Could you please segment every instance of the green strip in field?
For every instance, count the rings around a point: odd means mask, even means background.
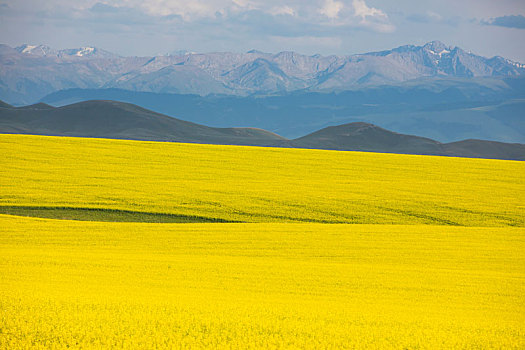
[[[196,216],[191,216],[175,214],[155,213],[112,209],[92,208],[60,207],[28,206],[0,206],[0,214],[4,214],[20,216],[68,220],[109,222],[133,222],[156,223],[193,223],[232,222],[220,219]]]

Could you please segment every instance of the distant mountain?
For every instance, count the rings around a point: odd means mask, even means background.
[[[173,66],[168,66],[152,72],[145,72],[137,71],[126,74],[105,84],[106,87],[119,87],[126,90],[135,91],[186,94],[190,94],[195,91],[199,91],[204,94],[215,93],[227,93],[228,89],[202,69],[193,66],[175,65]]]
[[[118,58],[119,56],[110,52],[98,48],[92,47],[83,47],[75,49],[55,50],[48,46],[44,45],[33,46],[33,45],[24,44],[15,48],[16,51],[20,53],[40,57],[53,57],[65,59],[70,58],[81,58],[99,59],[104,58],[111,59]]]
[[[386,51],[346,56],[307,56],[292,52],[283,52],[276,54],[252,51],[242,54],[224,52],[203,54],[180,52],[164,56],[148,57],[122,57],[94,47],[86,47],[68,50],[55,50],[43,45],[35,46],[23,45],[14,49],[0,44],[0,98],[14,104],[32,103],[53,92],[71,88],[114,88],[161,93],[188,93],[201,95],[218,94],[240,95],[281,93],[300,90],[315,91],[340,91],[362,86],[392,84],[424,78],[435,77],[471,78],[480,77],[512,77],[525,75],[525,65],[499,57],[487,58],[435,41],[422,46],[405,46]]]
[[[57,106],[90,100],[114,100],[136,104],[154,111],[196,123],[217,127],[256,127],[271,131],[288,138],[297,138],[325,127],[360,121],[371,123],[396,132],[417,135],[445,142],[450,142],[468,139],[483,139],[495,141],[525,143],[525,78],[426,78],[394,85],[361,87],[350,90],[330,93],[308,92],[294,92],[272,96],[204,96],[181,94],[166,94],[139,92],[116,89],[73,89],[56,92],[45,97],[42,102]]]
[[[51,56],[57,56],[58,52],[50,47],[46,45],[32,45],[24,44],[15,48],[16,51],[22,54],[28,54],[36,56],[44,57]]]
[[[289,140],[268,131],[252,128],[213,128],[181,120],[150,111],[132,104],[112,101],[89,101],[56,108],[42,103],[23,107],[13,107],[0,102],[0,133],[27,134],[107,138],[141,140],[243,145],[286,147],[380,152],[414,154],[443,155],[469,157],[525,160],[525,145],[476,140],[467,140],[459,142],[444,144],[431,139],[392,132],[371,124],[360,122],[325,128],[303,137],[293,140]]]

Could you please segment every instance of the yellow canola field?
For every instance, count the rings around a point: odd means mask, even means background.
[[[28,218],[0,215],[0,349],[85,348],[270,348],[463,349],[525,349],[525,228],[485,228],[408,225],[339,225],[287,223],[237,224],[162,224],[85,222]]]
[[[16,135],[0,135],[0,206],[24,206],[98,208],[156,213],[166,213],[242,222],[309,222],[377,224],[425,224],[475,226],[525,226],[525,162],[351,152],[186,144]]]

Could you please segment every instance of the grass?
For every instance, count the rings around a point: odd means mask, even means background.
[[[256,222],[305,222],[371,224],[417,224],[475,226],[525,226],[525,177],[525,162],[350,152],[186,144],[14,135],[0,135],[0,151],[3,157],[0,172],[0,206],[82,208],[175,215],[179,217],[201,217],[219,221]]]

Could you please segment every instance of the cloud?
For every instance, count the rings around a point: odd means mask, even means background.
[[[81,0],[73,2],[54,0],[38,3],[28,11],[31,0],[16,0],[16,13],[11,10],[0,11],[0,24],[8,28],[27,27],[26,34],[8,38],[11,42],[45,43],[59,48],[87,45],[99,46],[123,54],[145,54],[171,51],[175,49],[188,49],[194,51],[222,50],[231,51],[253,48],[274,50],[289,49],[316,52],[315,47],[325,51],[340,50],[344,41],[362,32],[365,36],[394,30],[385,12],[369,6],[362,0],[356,2],[357,10],[351,0],[201,0],[188,1],[176,0]],[[8,36],[0,31],[0,40]],[[50,8],[51,3],[62,5]]]
[[[365,0],[216,0],[77,0],[48,0],[44,2],[36,2],[32,0],[17,0],[15,4],[20,11],[26,17],[53,18],[66,20],[68,18],[82,19],[87,18],[91,21],[98,21],[85,13],[88,12],[93,16],[99,16],[101,20],[108,21],[114,16],[115,23],[142,22],[149,20],[154,24],[154,18],[176,17],[187,23],[197,23],[204,20],[228,19],[250,11],[258,11],[276,17],[293,17],[295,21],[308,22],[313,26],[345,26],[349,28],[364,28],[380,32],[389,31],[388,17],[383,11],[366,5]],[[129,16],[132,20],[127,20],[125,16]]]
[[[445,17],[438,13],[430,11],[423,13],[417,13],[406,15],[404,18],[408,21],[414,23],[426,25],[433,24],[444,24],[452,26],[456,26],[463,22],[467,21],[467,20],[458,16],[451,16]]]
[[[118,8],[102,3],[98,2],[90,8],[90,12],[91,11],[95,13],[115,13],[119,12],[119,9]]]
[[[93,22],[100,22],[120,24],[128,24],[149,22],[160,27],[170,23],[178,28],[171,29],[178,31],[186,29],[204,32],[206,28],[220,27],[224,30],[248,32],[254,35],[290,37],[316,37],[334,35],[348,35],[349,31],[364,29],[376,32],[391,32],[394,28],[389,22],[388,16],[381,10],[369,6],[362,0],[355,0],[346,6],[343,1],[331,0],[306,1],[298,0],[288,0],[284,1],[272,0],[200,0],[192,1],[190,6],[188,1],[176,0],[165,1],[161,0],[113,0],[110,5],[100,0],[87,10],[92,14],[91,18],[83,13],[77,16]],[[159,9],[164,2],[169,2],[169,6]]]
[[[379,32],[388,33],[392,32],[396,29],[389,21],[388,15],[381,10],[376,8],[368,7],[364,0],[353,0],[352,5],[354,12],[354,16],[360,19],[359,23],[362,27],[369,28],[375,31]]]
[[[430,11],[425,12],[427,13],[421,13],[411,14],[406,16],[406,19],[412,22],[421,23],[438,23],[442,21],[443,21],[443,16],[442,16],[437,13]]]
[[[270,13],[273,15],[286,15],[295,16],[296,14],[296,12],[292,7],[288,6],[278,6],[271,9],[270,8]]]
[[[224,16],[229,13],[236,13],[253,10],[257,10],[276,15],[287,14],[292,15],[296,6],[302,6],[301,2],[297,0],[282,1],[274,0],[194,0],[190,1],[184,0],[113,0],[111,6],[121,6],[141,9],[147,14],[156,16],[179,15],[187,21],[194,21],[203,18],[212,18],[218,15]]]
[[[525,29],[525,17],[521,15],[509,15],[500,17],[492,18],[488,20],[482,20],[480,24],[486,25],[490,25],[510,28]]]
[[[213,17],[217,11],[221,9],[220,2],[217,3],[213,1],[188,1],[172,0],[168,1],[150,0],[142,0],[140,1],[132,1],[133,7],[141,8],[151,15],[162,16],[177,15],[189,21],[201,17]]]
[[[353,0],[352,4],[355,12],[355,16],[359,17],[363,20],[367,20],[367,17],[371,17],[388,18],[388,17],[384,12],[380,10],[375,8],[371,8],[367,6],[364,0]]]
[[[77,13],[74,18],[78,23],[83,22],[86,24],[103,24],[110,27],[116,27],[114,30],[122,26],[140,26],[155,24],[155,20],[162,22],[166,22],[167,20],[172,19],[176,15],[167,16],[163,18],[155,18],[145,14],[141,11],[139,9],[126,7],[116,7],[98,2],[90,8],[84,11]]]
[[[339,14],[344,7],[343,3],[338,1],[332,0],[325,0],[324,6],[323,7],[319,9],[319,13],[331,19],[335,19],[338,18]]]
[[[247,7],[249,5],[250,1],[248,0],[233,0],[231,1],[237,5],[237,6],[242,7]]]

